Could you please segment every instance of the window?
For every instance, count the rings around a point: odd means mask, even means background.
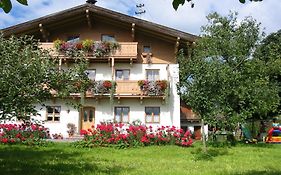
[[[116,78],[116,80],[129,80],[130,70],[116,70],[115,76]]]
[[[118,122],[125,123],[129,123],[129,107],[115,107],[115,121]]]
[[[102,36],[101,34],[101,41],[109,41],[113,42],[116,41],[114,36],[112,35],[103,34]]]
[[[88,69],[90,70],[86,70],[86,75],[87,75],[89,79],[94,81],[96,77],[96,70],[94,69]]]
[[[151,53],[151,47],[148,45],[144,45],[143,48],[143,53]]]
[[[84,113],[83,118],[84,122],[93,122],[94,116],[94,110],[92,109],[84,109]]]
[[[159,69],[147,69],[146,72],[146,79],[149,81],[155,81],[160,79],[159,76]]]
[[[59,106],[46,106],[47,114],[47,121],[60,121],[60,117],[61,107]]]
[[[160,123],[160,107],[145,107],[145,119],[146,123]]]
[[[80,39],[79,35],[75,35],[73,36],[68,36],[67,38],[67,42],[78,42]]]

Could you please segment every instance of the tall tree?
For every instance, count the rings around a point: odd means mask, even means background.
[[[27,36],[18,38],[14,37],[7,39],[3,38],[0,34],[0,114],[0,119],[14,117],[28,119],[31,114],[37,115],[34,105],[39,103],[43,104],[48,99],[52,98],[51,91],[56,91],[58,96],[62,97],[69,96],[69,93],[75,91],[83,91],[83,89],[77,89],[74,85],[75,82],[80,81],[84,84],[87,84],[88,80],[85,71],[87,64],[82,58],[83,57],[77,59],[77,64],[73,68],[66,70],[59,70],[57,61],[50,56],[48,51],[41,50],[37,41]],[[76,56],[80,56],[78,52]]]
[[[270,82],[266,70],[266,63],[252,56],[258,42],[261,37],[260,30],[260,24],[251,18],[247,18],[238,23],[236,13],[232,13],[225,18],[216,13],[213,13],[207,16],[208,24],[202,28],[202,37],[197,41],[191,57],[187,58],[182,54],[179,56],[180,66],[180,79],[179,92],[183,100],[199,115],[209,124],[231,131],[234,129],[238,122],[242,122],[246,119],[251,117],[255,114],[262,115],[266,115],[268,112],[276,110],[278,103],[278,90],[276,85]]]
[[[263,39],[261,43],[257,49],[254,55],[255,58],[265,62],[266,67],[266,71],[269,76],[271,83],[275,83],[278,85],[279,99],[281,103],[281,68],[280,70],[281,64],[281,54],[280,56],[281,50],[281,30],[278,31],[269,35],[264,39]],[[278,106],[278,111],[272,112],[272,115],[275,115],[280,114],[281,106]]]

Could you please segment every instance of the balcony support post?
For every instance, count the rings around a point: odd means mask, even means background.
[[[133,42],[134,40],[135,42],[135,23],[132,23],[132,29],[131,27],[132,34],[131,34]]]
[[[141,96],[140,99],[140,104],[143,104],[143,96]]]
[[[94,99],[96,100],[96,104],[99,104],[99,98],[97,97]]]
[[[50,41],[48,40],[49,32],[44,28],[42,23],[40,23],[39,26],[39,31],[41,32],[43,39],[44,37],[45,42],[46,42]]]
[[[165,99],[168,97],[164,96],[163,95],[162,101],[162,105],[166,104],[165,103]]]
[[[87,23],[90,29],[91,27],[92,29],[91,16],[90,18],[90,13],[89,9],[86,9],[86,13]]]
[[[59,61],[59,71],[61,71],[62,62],[62,58],[60,58]]]
[[[133,58],[130,58],[130,66],[132,67],[133,62]]]
[[[180,42],[179,44],[180,38],[181,37],[177,37],[175,45],[175,50],[174,51],[175,57],[176,59],[177,55],[179,48],[179,46]]]
[[[115,61],[113,56],[111,59],[111,61],[112,75],[112,80],[114,80],[115,68],[114,61]]]

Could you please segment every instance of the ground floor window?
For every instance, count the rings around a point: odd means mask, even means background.
[[[160,107],[145,107],[145,119],[146,123],[160,123]]]
[[[47,121],[60,121],[60,118],[61,106],[46,106],[47,114]]]
[[[115,107],[115,116],[114,118],[116,122],[127,123],[129,123],[129,111],[130,111],[129,107]]]

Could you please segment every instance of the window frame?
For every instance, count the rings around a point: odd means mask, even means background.
[[[146,106],[145,109],[144,114],[145,112],[145,123],[154,124],[160,124],[161,118],[161,110],[160,106]],[[151,116],[152,117],[151,122],[148,122],[147,119],[147,114],[146,109],[148,108],[158,108],[159,109],[159,113],[158,118],[159,116],[159,121],[155,121],[154,116],[155,116],[153,112]]]
[[[60,122],[61,114],[61,106],[49,105],[50,106],[46,106],[46,121],[49,122]],[[52,108],[53,112],[51,113],[48,112],[48,108]],[[57,108],[59,108],[59,113],[56,113],[55,110]],[[53,119],[51,120],[47,119],[50,117]],[[55,120],[55,118],[58,118],[58,120]]]
[[[79,42],[80,40],[80,34],[69,34],[71,35],[67,35],[66,38],[66,42]],[[79,40],[76,39],[72,39],[70,40],[68,39],[72,37],[73,38],[77,37],[78,39]]]
[[[130,121],[130,107],[128,106],[115,106],[114,109],[114,121],[118,123],[129,123]],[[128,108],[128,121],[126,122],[123,121],[123,108]],[[121,114],[122,114],[120,117],[120,121],[117,121],[116,118],[116,114],[117,114],[116,110],[117,108],[121,108],[122,110]]]
[[[96,69],[88,69],[84,72],[86,72],[87,76],[90,80],[95,81],[96,77]],[[94,71],[95,73],[94,79],[92,79],[88,76],[87,71]]]
[[[158,78],[153,80],[148,80],[151,81],[156,81],[160,80],[160,69],[145,69],[146,76],[145,74],[146,78],[147,81],[148,79],[148,71],[158,71]]]
[[[126,81],[130,80],[130,72],[131,74],[130,69],[116,69],[115,72],[115,80],[117,81]],[[122,71],[122,79],[119,79],[117,80],[117,71]],[[128,77],[128,79],[124,79],[124,71],[128,71],[129,72]]]
[[[101,34],[101,41],[110,42],[116,42],[116,38],[115,35],[111,34]],[[112,38],[114,38],[114,40],[103,40],[103,36],[108,36]]]
[[[152,53],[152,49],[151,44],[144,44],[142,47],[142,53],[146,53],[147,54]],[[149,47],[150,51],[151,52],[145,52],[145,47]]]

